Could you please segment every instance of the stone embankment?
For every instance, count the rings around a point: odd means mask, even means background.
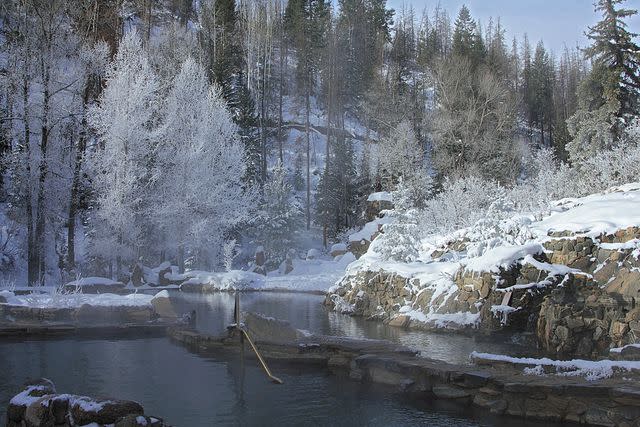
[[[147,305],[137,305],[107,306],[84,304],[78,307],[35,307],[0,303],[0,337],[7,336],[49,336],[72,335],[120,335],[129,333],[156,334],[164,335],[167,326],[190,320],[183,317],[183,313],[178,313],[170,300],[167,292],[156,295]]]
[[[439,287],[419,282],[418,278],[383,270],[362,269],[347,277],[327,296],[326,305],[331,309],[369,318],[382,320],[396,326],[428,329],[446,327],[452,329],[472,330],[480,333],[505,332],[529,332],[535,336],[540,347],[550,355],[565,357],[596,357],[607,353],[610,348],[640,342],[640,254],[635,244],[640,236],[640,227],[632,227],[594,239],[567,232],[552,233],[534,253],[524,255],[508,268],[501,267],[496,271],[474,271],[461,266],[452,275],[453,291],[437,293]],[[452,253],[464,251],[467,241],[455,241],[433,254],[435,261],[449,261]],[[472,320],[467,322],[442,322],[451,317]],[[407,313],[407,307],[426,316],[412,316]]]
[[[611,378],[591,381],[570,372],[563,374],[528,375],[523,366],[498,361],[480,360],[474,365],[464,366],[418,357],[414,351],[385,341],[363,340],[323,336],[312,336],[289,327],[288,323],[247,313],[242,321],[254,338],[264,358],[286,362],[307,363],[328,368],[333,372],[346,374],[351,380],[384,384],[398,391],[427,399],[446,399],[465,405],[472,404],[497,415],[509,415],[534,419],[557,421],[572,421],[586,424],[608,426],[631,426],[640,424],[640,371],[614,371]],[[168,335],[200,355],[239,347],[238,337],[232,333],[224,337],[213,337],[183,328],[171,328]]]
[[[144,415],[144,409],[139,403],[132,401],[109,399],[94,399],[89,397],[57,393],[54,385],[48,378],[27,383],[23,390],[12,398],[7,409],[7,427],[51,427],[56,426],[69,427],[93,425],[97,426],[132,427],[142,426],[155,427],[169,427],[159,418]]]

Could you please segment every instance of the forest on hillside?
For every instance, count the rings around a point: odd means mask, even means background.
[[[530,210],[551,199],[579,195],[638,178],[640,160],[639,139],[640,49],[626,22],[637,12],[626,8],[624,0],[597,0],[598,25],[585,29],[590,45],[551,52],[542,41],[509,38],[499,17],[480,24],[466,6],[451,12],[436,4],[423,12],[390,9],[384,0],[180,0],[6,0],[0,7],[0,180],[2,269],[4,279],[23,278],[29,285],[68,281],[82,274],[118,277],[138,261],[152,266],[168,260],[182,268],[217,270],[232,262],[244,268],[257,246],[265,247],[269,267],[275,270],[290,253],[339,242],[363,224],[366,198],[374,191],[394,192],[396,220],[385,234],[390,257],[411,261],[419,249],[411,244],[421,233],[469,225],[485,217],[502,218],[515,211]]]

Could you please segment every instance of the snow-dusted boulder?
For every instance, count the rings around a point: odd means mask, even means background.
[[[12,398],[7,409],[7,426],[38,426],[69,425],[69,420],[72,420],[72,425],[98,425],[162,427],[166,425],[158,418],[144,416],[144,408],[138,403],[133,401],[114,399],[97,399],[85,396],[57,393],[54,384],[49,380],[45,378],[28,383],[23,390]]]
[[[151,305],[153,306],[154,310],[159,317],[173,319],[178,317],[177,313],[174,306],[170,299],[168,291],[164,290],[155,295],[151,301]]]
[[[367,219],[367,221],[372,221],[380,216],[381,212],[385,210],[393,209],[393,199],[391,194],[387,192],[376,192],[378,193],[373,193],[368,197],[365,210],[365,216]]]
[[[377,218],[365,224],[363,228],[359,231],[350,235],[349,238],[348,251],[351,252],[358,258],[367,252],[371,243],[383,230],[384,224],[390,223],[390,219],[384,217],[382,218]]]

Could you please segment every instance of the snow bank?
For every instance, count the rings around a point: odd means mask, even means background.
[[[365,224],[363,228],[359,231],[349,236],[349,242],[358,242],[363,240],[370,241],[372,240],[372,236],[379,231],[380,227],[391,222],[393,220],[390,218],[385,217],[379,218]]]
[[[606,193],[597,194],[575,199],[565,199],[555,202],[556,209],[561,212],[555,212],[541,221],[532,224],[532,228],[540,237],[545,236],[552,232],[569,231],[585,235],[589,237],[596,237],[604,233],[611,234],[618,230],[640,225],[640,193],[637,182],[610,190]]]
[[[329,260],[319,259],[307,260],[293,259],[293,270],[289,273],[285,275],[281,275],[276,271],[270,273],[266,279],[265,289],[274,290],[278,290],[310,292],[327,292],[343,276],[348,265],[355,261],[355,256],[350,251],[335,260]]]
[[[474,359],[510,363],[516,365],[531,365],[536,368],[526,368],[525,373],[530,374],[543,375],[545,370],[541,367],[548,367],[555,368],[557,375],[564,376],[581,376],[590,381],[598,380],[611,377],[617,371],[640,371],[640,361],[619,361],[607,360],[591,361],[579,359],[564,361],[545,358],[520,358],[486,353],[472,352],[469,358]]]
[[[149,306],[153,296],[141,294],[119,295],[106,293],[104,294],[57,294],[32,294],[16,296],[7,299],[7,304],[35,308],[77,308],[83,305],[99,306],[104,307],[116,307],[121,306],[136,307]]]
[[[20,301],[15,295],[13,292],[5,290],[1,291],[0,292],[0,301],[2,300],[7,301],[4,303],[11,305],[20,305]]]
[[[531,243],[524,245],[519,245],[501,246],[488,250],[481,256],[464,260],[462,264],[466,270],[476,272],[488,272],[499,273],[500,269],[507,270],[518,261],[529,255],[539,254],[544,252],[544,247],[538,243]]]

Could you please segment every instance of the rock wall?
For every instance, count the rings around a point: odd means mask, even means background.
[[[606,354],[610,348],[640,342],[640,251],[635,249],[635,244],[625,244],[640,236],[640,227],[631,227],[609,235],[603,235],[596,239],[565,232],[551,234],[543,244],[545,251],[537,254],[531,259],[524,258],[508,269],[501,268],[498,272],[478,272],[468,271],[461,267],[452,278],[455,285],[450,291],[437,294],[438,289],[417,279],[382,270],[377,271],[361,270],[345,278],[327,297],[325,303],[330,309],[368,318],[381,320],[395,326],[428,329],[445,327],[458,330],[473,330],[480,333],[489,333],[497,331],[518,332],[529,332],[535,335],[541,348],[550,355],[565,357],[577,356],[590,357]],[[437,251],[435,258],[447,257],[465,246],[465,242],[456,241]],[[472,321],[465,322],[443,321],[448,315]]]

